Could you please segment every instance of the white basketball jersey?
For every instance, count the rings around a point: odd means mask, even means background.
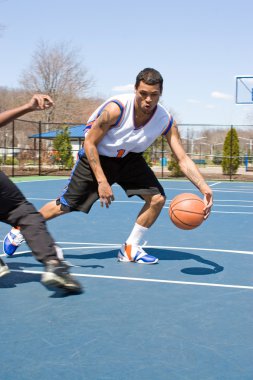
[[[88,120],[86,129],[84,130],[85,136],[92,127],[92,124],[101,113],[106,105],[111,102],[115,102],[121,108],[121,114],[119,119],[114,126],[111,127],[98,145],[97,148],[100,155],[112,157],[123,157],[130,152],[140,153],[145,151],[160,135],[166,135],[170,129],[173,123],[173,118],[159,102],[156,109],[152,117],[144,126],[136,128],[134,124],[134,106],[135,94],[126,94],[110,98],[99,107],[95,111]]]

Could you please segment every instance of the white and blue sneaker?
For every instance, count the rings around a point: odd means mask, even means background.
[[[25,240],[19,229],[17,229],[13,227],[11,231],[5,236],[3,243],[3,250],[6,255],[11,256],[15,253],[16,250]],[[64,258],[63,252],[61,248],[55,244],[55,247],[57,258],[69,266],[73,266],[73,265],[66,261]]]
[[[123,262],[133,262],[141,264],[155,264],[158,262],[158,258],[155,257],[148,254],[144,251],[142,247],[124,243],[121,247],[118,253],[118,261]]]
[[[13,227],[9,233],[5,236],[3,243],[3,250],[5,254],[10,256],[14,254],[17,248],[21,245],[24,240],[24,238],[19,229],[17,229]]]

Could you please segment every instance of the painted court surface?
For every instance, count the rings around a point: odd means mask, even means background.
[[[40,278],[43,267],[32,256],[26,244],[21,245],[14,257],[5,259],[11,270],[11,274],[0,279],[0,288],[1,315],[0,319],[1,343],[1,366],[0,379],[7,380],[55,380],[140,380],[253,380],[253,248],[252,244],[253,200],[253,183],[208,182],[214,192],[214,206],[210,218],[196,230],[184,231],[177,229],[170,221],[168,215],[168,204],[175,195],[186,192],[200,193],[187,181],[162,181],[167,197],[167,202],[158,220],[148,233],[147,252],[160,258],[159,264],[151,266],[119,263],[116,259],[118,249],[131,231],[136,216],[143,204],[138,197],[128,198],[118,186],[113,187],[115,200],[109,209],[102,209],[97,202],[88,216],[81,213],[71,213],[48,222],[48,227],[58,244],[63,247],[66,259],[73,265],[71,271],[85,288],[85,294],[68,296],[61,292],[50,290],[41,285]],[[20,181],[18,185],[25,195],[38,209],[61,193],[67,179]],[[10,227],[1,223],[0,236],[1,241]]]

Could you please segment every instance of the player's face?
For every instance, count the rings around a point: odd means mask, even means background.
[[[135,91],[136,95],[135,99],[137,107],[145,114],[149,114],[153,112],[159,100],[161,94],[160,90],[160,86],[159,84],[151,85],[146,84],[142,81],[141,80],[138,87]]]

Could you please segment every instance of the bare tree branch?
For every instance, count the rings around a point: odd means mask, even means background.
[[[88,77],[87,69],[82,64],[82,62],[78,55],[77,51],[73,49],[66,43],[57,44],[51,47],[43,41],[38,44],[37,49],[33,55],[31,63],[29,68],[23,72],[20,82],[24,89],[30,93],[40,92],[41,93],[46,93],[52,97],[56,105],[55,109],[50,109],[48,116],[48,121],[53,121],[61,109],[61,114],[64,119],[69,115],[69,105],[74,103],[79,98],[85,95],[93,83],[92,79]]]

